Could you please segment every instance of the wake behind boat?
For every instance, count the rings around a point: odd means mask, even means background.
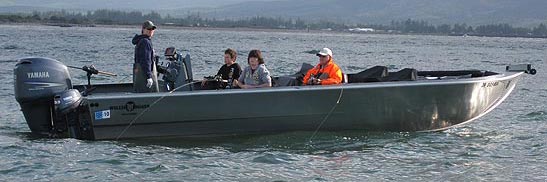
[[[28,125],[33,134],[93,140],[174,136],[180,137],[237,135],[275,133],[294,131],[346,131],[350,130],[367,131],[431,131],[442,130],[471,121],[484,115],[501,103],[511,92],[523,73],[536,74],[530,65],[507,66],[505,73],[476,70],[450,71],[419,71],[407,69],[391,73],[382,67],[376,67],[354,74],[348,74],[343,84],[324,86],[302,86],[297,83],[299,74],[277,77],[275,87],[259,89],[214,89],[202,87],[200,83],[193,80],[190,57],[173,52],[167,56],[170,64],[162,69],[163,80],[159,82],[162,92],[152,93],[135,93],[132,83],[91,85],[90,80],[92,74],[109,74],[97,70],[93,67],[80,68],[87,72],[89,83],[85,85],[72,85],[67,66],[56,60],[45,58],[22,58],[17,64],[15,70],[15,96],[21,107]],[[211,78],[211,82],[222,82],[222,80]],[[234,103],[238,103],[238,107],[234,108]]]

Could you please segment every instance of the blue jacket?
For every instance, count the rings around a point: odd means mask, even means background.
[[[154,55],[154,52],[152,47],[152,43],[150,37],[147,35],[135,35],[133,39],[132,40],[132,44],[135,45],[135,49],[134,62],[140,64],[141,68],[146,71],[145,72],[147,78],[152,78],[152,67]]]

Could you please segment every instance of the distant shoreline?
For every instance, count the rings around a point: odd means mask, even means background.
[[[320,33],[343,34],[361,34],[359,33],[350,32],[331,30],[333,31],[321,30],[315,30],[285,29],[259,28],[239,27],[233,27],[229,28],[223,27],[197,27],[189,26],[167,25],[157,25],[159,30],[165,29],[172,30],[208,30],[231,31],[236,31],[263,32],[302,33]],[[23,26],[27,25],[32,26],[43,26],[62,27],[66,28],[77,27],[105,28],[129,28],[136,29],[140,28],[140,25],[111,24],[95,24],[91,25],[83,24],[70,24],[48,23],[5,23],[2,25],[19,25]],[[383,34],[381,33],[365,33],[368,34]],[[403,34],[390,34],[393,35],[405,35]]]
[[[441,36],[457,36],[490,37],[494,37],[517,38],[547,38],[547,36],[529,36],[507,35],[500,36],[500,35],[472,34],[449,34],[427,33],[402,33],[398,32],[394,33],[382,32],[356,32],[333,30],[316,30],[308,29],[310,30],[294,29],[282,29],[251,27],[229,27],[231,28],[223,27],[188,26],[172,25],[158,25],[159,29],[163,29],[204,30],[236,31],[264,32],[276,32],[299,33],[322,33],[345,34],[384,35],[418,35]],[[100,27],[109,28],[139,28],[139,25],[113,24],[78,24],[56,23],[4,23],[4,25],[20,25],[45,26],[64,27],[68,28],[73,27],[91,27],[102,28]]]
[[[315,30],[311,30],[289,29],[284,29],[262,28],[238,27],[233,27],[229,28],[225,27],[206,27],[202,26],[198,27],[194,26],[189,26],[167,25],[158,25],[158,30],[165,29],[175,29],[198,30],[215,30],[238,31],[253,31],[276,32],[285,32],[292,33],[292,32],[296,33],[300,32],[305,33],[309,32],[310,33],[323,33],[327,32],[334,33],[352,33],[350,32],[339,31]],[[140,25],[112,24],[72,24],[50,23],[5,23],[2,25],[19,25],[23,26],[27,25],[38,26],[43,26],[64,27],[68,28],[73,27],[89,27],[102,28],[100,27],[109,28],[140,28]]]
[[[361,34],[407,35],[464,36],[501,37],[547,38],[547,25],[540,22],[537,26],[523,27],[514,27],[507,23],[500,23],[477,25],[472,26],[465,23],[445,24],[432,24],[423,20],[418,20],[409,18],[405,20],[398,18],[393,20],[387,24],[349,24],[343,21],[320,21],[306,20],[298,18],[287,18],[264,16],[258,15],[246,18],[232,19],[225,17],[219,19],[203,17],[198,14],[190,14],[185,17],[179,17],[165,16],[153,11],[148,13],[139,11],[132,11],[130,12],[118,10],[99,9],[99,10],[85,12],[74,12],[63,10],[59,11],[37,12],[30,12],[19,14],[0,13],[0,20],[3,24],[18,23],[25,23],[65,27],[137,27],[142,24],[142,21],[149,19],[153,21],[162,28],[177,28],[197,30],[215,30],[248,31],[287,32],[319,32]]]

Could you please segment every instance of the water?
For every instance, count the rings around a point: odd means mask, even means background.
[[[532,63],[539,70],[536,76],[525,75],[507,100],[487,115],[461,127],[434,133],[411,133],[323,132],[308,141],[313,132],[299,132],[274,135],[193,139],[160,139],[117,141],[84,141],[72,139],[48,139],[32,138],[13,93],[13,69],[17,58],[32,56],[50,57],[74,66],[94,64],[98,69],[119,74],[115,77],[95,76],[92,83],[130,82],[133,47],[130,42],[139,27],[119,28],[91,27],[87,28],[75,27],[65,28],[44,26],[0,25],[0,114],[0,181],[218,181],[392,181],[545,181],[547,168],[547,84],[546,79],[547,39],[464,37],[406,35],[381,35],[258,31],[158,29],[153,41],[156,50],[161,56],[166,47],[175,46],[180,52],[192,54],[195,79],[214,74],[223,62],[223,51],[230,47],[239,51],[238,62],[244,66],[250,49],[263,49],[266,65],[274,75],[290,74],[297,71],[302,62],[316,64],[318,60],[312,53],[323,47],[332,48],[336,61],[346,73],[356,72],[374,65],[385,65],[392,69],[411,67],[423,70],[481,69],[502,71],[507,64]],[[70,70],[75,84],[86,84],[85,74],[77,70]]]

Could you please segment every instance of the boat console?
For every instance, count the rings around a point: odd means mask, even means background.
[[[160,91],[174,91],[172,90],[188,91],[193,90],[193,85],[191,84],[193,81],[193,76],[191,63],[189,54],[183,57],[182,54],[177,53],[176,49],[173,47],[168,47],[165,51],[164,55],[167,61],[165,64],[156,61],[158,70],[163,76],[162,78],[163,82],[160,82]]]

